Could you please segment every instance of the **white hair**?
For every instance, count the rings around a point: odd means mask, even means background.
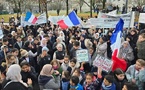
[[[57,46],[55,47],[59,47],[63,48],[62,44],[57,44]]]

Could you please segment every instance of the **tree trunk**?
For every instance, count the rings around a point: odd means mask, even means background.
[[[92,17],[92,0],[90,0],[90,17]]]
[[[39,13],[41,13],[41,5],[40,2],[41,4],[40,0],[39,1]]]
[[[102,5],[103,3],[103,9],[105,9],[105,6],[106,0],[103,0]]]
[[[17,2],[14,0],[14,4],[16,9],[17,17],[19,16],[18,7],[17,6]]]
[[[80,6],[80,13],[82,13],[82,6]]]
[[[69,12],[68,1],[69,0],[66,0],[66,12],[67,16]]]

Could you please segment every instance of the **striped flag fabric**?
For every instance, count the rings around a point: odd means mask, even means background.
[[[30,23],[35,24],[38,19],[37,17],[30,12],[27,12],[25,17],[25,21],[26,21]]]
[[[80,24],[80,22],[79,18],[73,10],[72,12],[67,15],[69,16],[67,16],[63,19],[57,22],[60,27],[60,28],[65,29],[72,26],[76,26]]]

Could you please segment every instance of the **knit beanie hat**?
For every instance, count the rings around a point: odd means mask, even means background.
[[[21,57],[24,57],[28,55],[28,53],[25,49],[21,49],[20,51]]]
[[[49,49],[47,47],[43,47],[42,49],[42,53],[43,51],[47,51],[48,53]]]

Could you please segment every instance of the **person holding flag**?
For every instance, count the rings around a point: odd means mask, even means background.
[[[124,72],[126,70],[127,66],[127,64],[125,60],[118,58],[119,52],[121,46],[121,42],[123,29],[124,23],[123,19],[120,18],[120,19],[117,25],[116,24],[116,28],[112,35],[110,39],[111,43],[111,48],[113,52],[112,57],[113,62],[112,71],[113,71],[118,68],[121,68]]]

